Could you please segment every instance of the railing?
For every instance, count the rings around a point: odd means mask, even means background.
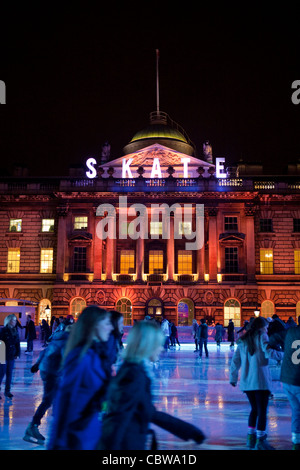
[[[71,177],[67,178],[0,178],[0,193],[11,194],[11,193],[26,194],[43,194],[67,191],[106,192],[157,192],[162,191],[179,192],[223,192],[238,191],[273,192],[277,194],[289,192],[299,192],[300,188],[300,183],[299,176],[288,176],[284,177],[273,177],[269,179],[265,177],[245,178],[222,178],[218,179],[214,177],[204,178],[150,178],[99,178],[91,179],[82,177],[78,178]]]

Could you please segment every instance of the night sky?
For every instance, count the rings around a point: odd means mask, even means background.
[[[69,166],[84,164],[87,157],[100,158],[102,145],[107,141],[111,144],[111,158],[123,156],[123,148],[135,133],[148,125],[150,112],[156,110],[156,48],[160,50],[159,70],[160,82],[160,109],[181,125],[195,144],[200,158],[204,140],[210,140],[214,156],[225,156],[227,164],[231,165],[242,159],[247,162],[262,162],[268,173],[283,171],[285,164],[300,159],[300,106],[292,103],[292,83],[300,78],[300,27],[297,13],[292,7],[272,4],[272,8],[255,10],[242,1],[241,8],[199,7],[199,2],[141,2],[136,6],[129,2],[99,3],[97,9],[90,7],[88,2],[55,8],[52,3],[39,2],[40,7],[27,6],[11,8],[1,13],[0,52],[0,79],[6,82],[7,104],[0,106],[0,151],[2,174],[10,173],[14,165],[28,166],[32,176],[67,176]]]

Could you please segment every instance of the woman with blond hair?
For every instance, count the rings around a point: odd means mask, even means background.
[[[103,419],[102,433],[98,448],[100,450],[145,450],[147,435],[149,431],[148,427],[151,422],[165,429],[184,440],[191,439],[200,444],[204,439],[202,431],[194,426],[166,413],[157,411],[152,402],[151,389],[151,375],[149,366],[151,362],[157,361],[165,340],[160,327],[153,323],[141,321],[136,323],[129,332],[126,349],[123,354],[124,361],[117,374],[112,380],[108,389],[107,412]],[[152,449],[156,448],[155,437],[152,442]]]
[[[12,377],[14,367],[15,359],[20,356],[20,344],[19,335],[17,329],[17,319],[14,314],[10,314],[5,318],[4,322],[4,326],[0,333],[0,341],[3,341],[5,345],[6,355],[6,364],[0,364],[0,387],[5,374],[6,374],[6,378],[5,389],[4,395],[8,398],[14,397],[10,390],[11,389]]]
[[[105,345],[113,328],[110,319],[110,313],[96,306],[89,306],[83,310],[77,321],[72,328],[65,348],[61,380],[54,400],[53,411],[54,417],[48,445],[48,450],[95,450],[101,434],[101,422],[99,418],[108,383],[110,379],[111,372],[107,365],[106,349]]]

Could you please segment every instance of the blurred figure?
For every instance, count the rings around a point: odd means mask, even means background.
[[[1,388],[2,381],[5,375],[6,375],[5,391],[4,394],[8,399],[14,397],[10,390],[11,390],[12,377],[15,361],[16,358],[20,357],[20,343],[19,336],[17,328],[17,320],[16,315],[12,314],[6,317],[4,321],[4,326],[0,333],[0,340],[5,343],[6,351],[6,364],[0,364],[0,386]]]
[[[169,431],[184,440],[192,439],[200,444],[205,438],[201,430],[192,425],[165,413],[157,411],[152,402],[150,362],[157,361],[165,340],[163,332],[155,323],[142,321],[135,324],[129,333],[127,341],[127,346],[123,353],[124,361],[118,372],[117,376],[112,379],[108,392],[107,413],[103,419],[102,435],[98,446],[99,450],[145,450],[149,423],[151,422]],[[152,442],[152,449],[156,449],[156,442],[155,437]]]
[[[84,309],[73,326],[65,350],[63,362],[62,377],[54,400],[53,411],[53,421],[49,439],[48,450],[94,450],[100,438],[101,432],[101,425],[100,416],[102,405],[106,395],[107,387],[111,374],[111,370],[107,368],[107,357],[102,358],[103,354],[102,344],[108,341],[112,328],[110,313],[96,306],[89,306]]]
[[[25,338],[27,341],[27,349],[24,354],[33,353],[33,340],[37,339],[36,338],[36,332],[35,325],[31,318],[31,315],[27,315],[27,320],[25,328]]]
[[[43,398],[25,432],[23,439],[26,441],[41,444],[45,442],[45,437],[40,433],[38,428],[41,423],[41,420],[52,404],[57,390],[61,373],[62,360],[65,347],[70,333],[71,325],[67,320],[66,323],[65,329],[57,332],[52,335],[52,339],[46,349],[42,350],[37,362],[31,367],[31,372],[34,373],[40,371],[40,375],[43,382]]]

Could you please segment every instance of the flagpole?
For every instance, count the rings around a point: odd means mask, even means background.
[[[156,105],[157,114],[159,114],[159,51],[160,50],[156,49],[156,101],[157,107]]]

